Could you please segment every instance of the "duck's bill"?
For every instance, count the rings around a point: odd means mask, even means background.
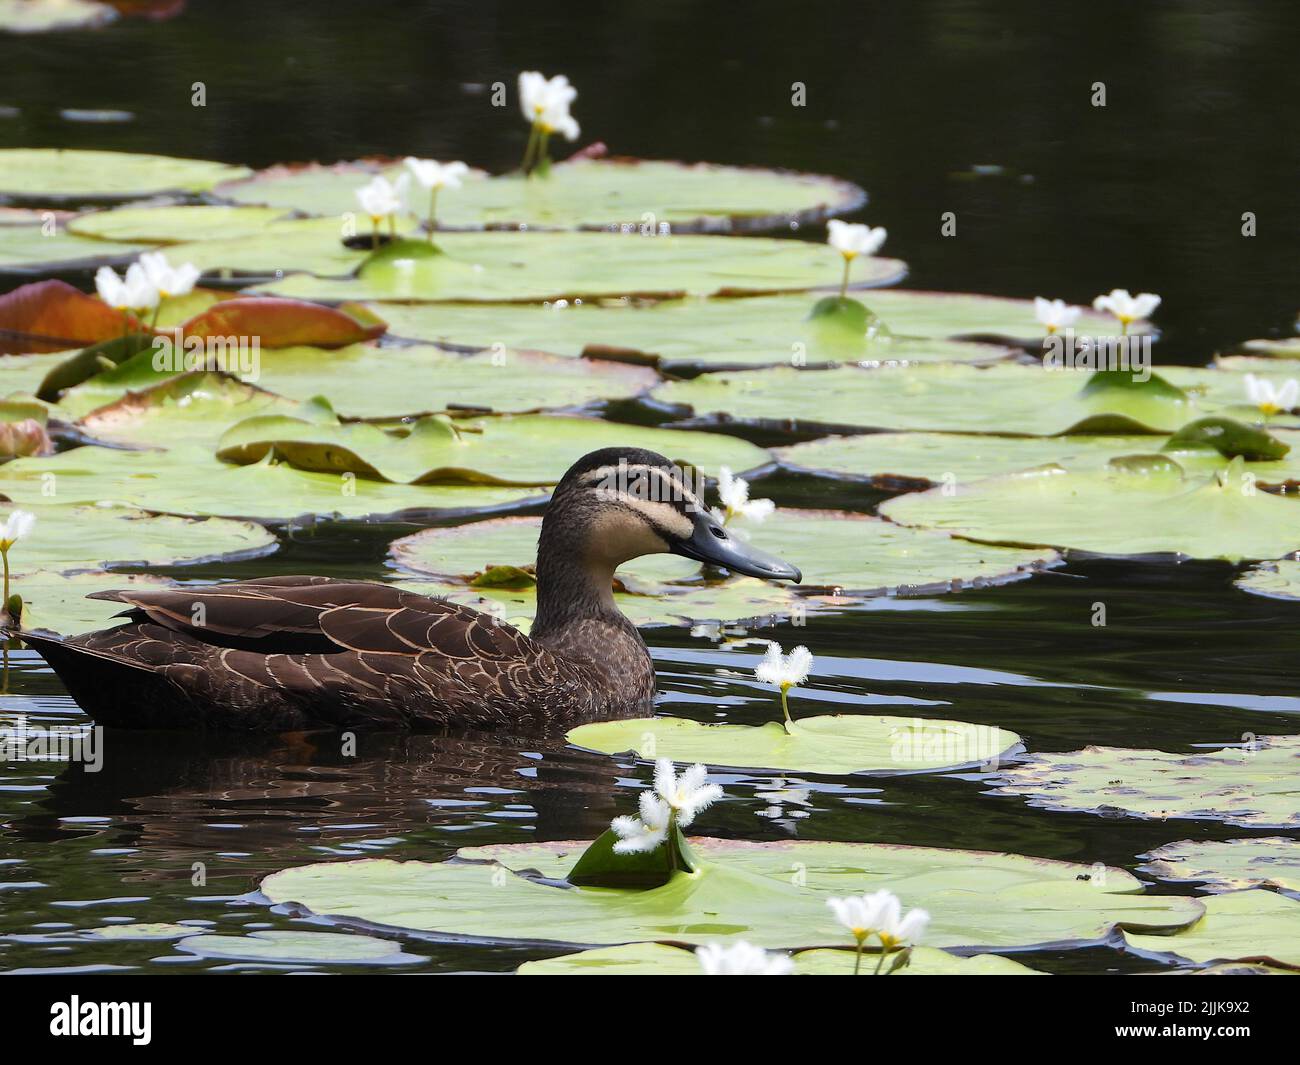
[[[732,533],[705,511],[697,511],[692,517],[694,528],[690,538],[676,541],[671,548],[672,552],[706,564],[725,568],[734,573],[772,580],[789,580],[798,584],[801,580],[801,570],[775,556],[762,551]]]

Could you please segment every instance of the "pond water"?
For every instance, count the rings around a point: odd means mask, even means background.
[[[484,121],[485,86],[529,65],[567,73],[583,93],[575,111],[619,153],[784,166],[845,176],[870,190],[869,221],[890,228],[890,250],[910,262],[909,287],[1084,300],[1117,284],[1163,294],[1157,361],[1199,364],[1231,341],[1288,334],[1296,311],[1294,240],[1300,139],[1282,120],[1299,96],[1293,50],[1300,8],[1224,3],[1077,8],[1034,19],[1040,5],[926,2],[826,14],[776,4],[704,12],[695,4],[620,5],[579,21],[577,4],[520,11],[479,3],[357,5],[352,12],[230,1],[198,4],[170,23],[127,23],[106,33],[8,40],[0,103],[22,111],[0,121],[0,145],[120,148],[252,163],[408,152],[506,169],[522,150],[522,125]],[[330,733],[263,738],[110,733],[101,773],[50,761],[0,765],[0,970],[270,971],[275,965],[199,957],[162,942],[89,942],[66,933],[124,921],[192,922],[224,933],[312,927],[246,896],[266,872],[336,857],[443,858],[465,845],[592,837],[632,804],[649,767],[527,738],[364,735],[353,759]],[[784,644],[806,643],[818,657],[813,678],[794,698],[796,712],[865,710],[994,724],[1021,734],[1029,751],[1067,751],[1094,744],[1183,752],[1296,729],[1294,606],[1235,590],[1230,565],[1078,561],[1015,583],[945,596],[875,600],[861,610],[763,631]],[[990,795],[979,773],[779,777],[720,772],[726,795],[691,830],[730,838],[856,840],[995,850],[1133,868],[1142,852],[1177,839],[1230,839],[1258,833],[1200,821],[1143,821],[1031,809],[1021,798]],[[731,671],[732,654],[681,629],[646,629],[659,672],[662,710],[703,721],[764,722],[779,712],[772,692]],[[381,577],[387,543],[412,527],[341,525],[281,531],[281,551],[254,563],[173,571],[186,579],[310,572]],[[35,655],[15,651],[3,710],[42,726],[87,721]],[[404,948],[424,960],[400,971],[508,971],[545,949],[412,940]],[[1025,963],[1053,972],[1132,972],[1159,968],[1111,946],[1024,954]],[[785,505],[821,499],[808,481],[773,476],[757,489]],[[134,122],[95,126],[59,118],[62,108],[127,109]],[[846,489],[835,502],[871,511],[880,493]],[[940,212],[957,212],[958,237],[940,237]],[[193,81],[207,82],[208,108],[188,106]],[[807,82],[807,108],[789,106],[791,82]],[[1256,212],[1259,236],[1241,237],[1241,212]],[[1108,107],[1088,103],[1094,81],[1107,82]],[[1106,604],[1107,626],[1093,626],[1094,604]],[[206,866],[206,884],[192,883],[194,862]]]

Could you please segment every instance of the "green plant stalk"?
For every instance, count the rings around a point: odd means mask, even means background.
[[[793,723],[788,706],[788,684],[782,684],[780,687],[781,703],[787,732],[792,728]]]
[[[0,607],[7,612],[10,596],[10,569],[8,555],[8,548],[0,548],[0,556],[3,560],[3,598],[0,602]],[[12,619],[16,621],[21,619]]]
[[[885,945],[882,941],[880,958],[872,975],[880,975],[880,971],[885,959],[889,953]]]
[[[865,935],[854,935],[857,942],[853,975],[859,975],[861,964],[863,950],[866,937]]]
[[[379,237],[378,220],[373,216],[371,217],[372,225],[372,251],[377,250],[379,245]]]
[[[534,120],[530,129],[529,137],[521,164],[521,170],[527,176],[530,174],[536,147],[539,130],[538,123]]]
[[[427,238],[429,243],[433,244],[433,235],[435,227],[436,211],[438,188],[435,186],[430,189],[430,202],[427,222],[428,228]]]
[[[541,132],[538,149],[538,156],[536,167],[544,173],[549,170],[549,157],[548,146],[550,134],[544,130]]]
[[[842,299],[846,298],[847,289],[849,281],[851,261],[851,257],[845,255],[844,260],[844,268],[839,296]]]

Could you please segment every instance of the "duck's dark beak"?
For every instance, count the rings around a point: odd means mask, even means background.
[[[771,580],[789,580],[798,584],[801,580],[801,570],[783,560],[760,550],[730,532],[707,511],[697,510],[691,515],[694,527],[692,535],[688,539],[675,541],[670,548],[672,552],[706,564],[725,568],[731,572]]]

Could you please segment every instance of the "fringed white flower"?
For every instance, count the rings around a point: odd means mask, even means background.
[[[1098,311],[1110,313],[1120,321],[1122,328],[1122,333],[1127,334],[1128,327],[1134,322],[1148,318],[1161,303],[1161,296],[1146,292],[1133,296],[1125,289],[1113,289],[1110,293],[1097,296],[1093,302],[1093,308]]]
[[[1267,417],[1293,409],[1300,398],[1300,382],[1293,378],[1287,380],[1279,387],[1268,379],[1247,373],[1244,380],[1247,396],[1250,403],[1258,408],[1263,415]]]
[[[395,215],[407,211],[406,196],[410,178],[409,173],[401,173],[393,182],[381,174],[375,175],[369,183],[355,190],[356,197],[363,211],[371,220],[376,245],[379,225],[383,219],[388,218],[390,233],[395,233]]]
[[[140,255],[139,262],[145,275],[158,292],[160,299],[180,297],[188,294],[192,291],[200,276],[200,269],[192,263],[187,262],[177,267],[172,267],[164,253],[160,251]]]
[[[97,293],[102,301],[119,311],[140,313],[149,311],[158,306],[160,294],[156,286],[151,282],[142,265],[137,262],[131,264],[120,278],[109,266],[100,267],[94,277]]]
[[[610,826],[620,838],[613,848],[615,853],[624,854],[651,852],[667,839],[671,818],[671,811],[667,803],[648,790],[639,797],[639,818],[627,815],[614,818]]]
[[[854,937],[856,944],[855,974],[859,973],[862,951],[867,941],[874,935],[881,942],[881,955],[875,971],[879,973],[886,956],[892,951],[913,945],[919,940],[930,920],[928,912],[922,909],[914,909],[903,915],[900,900],[888,890],[881,890],[859,896],[828,898],[827,904],[837,919]]]
[[[432,160],[424,160],[409,156],[404,159],[405,165],[418,184],[430,193],[427,221],[428,238],[431,243],[436,225],[436,213],[437,197],[440,190],[444,188],[456,189],[461,187],[463,178],[469,173],[469,167],[464,162],[458,161],[443,163]]]
[[[1034,302],[1035,315],[1038,323],[1043,326],[1048,335],[1056,333],[1058,329],[1070,327],[1077,321],[1082,312],[1082,308],[1070,305],[1060,299],[1049,300],[1042,297],[1035,297]]]
[[[788,655],[784,655],[780,644],[774,641],[769,643],[764,657],[755,669],[755,675],[760,682],[776,686],[780,691],[783,711],[787,728],[791,728],[792,722],[788,707],[788,692],[790,688],[803,683],[808,677],[815,656],[804,646],[797,646]]]
[[[15,623],[21,623],[21,603],[12,612],[10,608],[10,569],[8,552],[18,541],[30,535],[37,519],[32,513],[21,510],[13,510],[7,518],[0,522],[0,557],[3,567],[3,593],[0,599],[0,617],[15,615],[11,620]]]
[[[518,84],[521,110],[525,119],[530,123],[530,133],[522,165],[523,173],[528,174],[539,168],[545,169],[548,164],[547,145],[551,136],[558,133],[570,141],[576,140],[580,132],[580,127],[569,111],[578,93],[563,74],[548,79],[538,71],[524,71],[519,75]]]
[[[665,757],[656,761],[654,780],[655,793],[672,809],[675,822],[679,827],[686,827],[692,823],[698,813],[722,797],[723,792],[720,786],[707,783],[707,767],[698,763],[685,770],[679,775],[675,772],[673,762]]]
[[[871,227],[864,224],[846,223],[837,219],[831,219],[827,224],[829,245],[841,253],[844,259],[844,270],[840,293],[841,298],[845,297],[848,285],[850,266],[853,259],[860,255],[870,256],[878,251],[887,238],[887,230],[883,227]]]
[[[728,467],[724,466],[719,469],[718,484],[718,495],[724,509],[722,524],[727,524],[734,518],[741,518],[761,523],[775,511],[775,503],[769,498],[749,500],[749,484],[744,478],[736,477]]]
[[[741,940],[729,945],[712,943],[697,949],[695,955],[705,975],[789,975],[794,973],[794,963],[790,956],[781,952],[770,952]]]

